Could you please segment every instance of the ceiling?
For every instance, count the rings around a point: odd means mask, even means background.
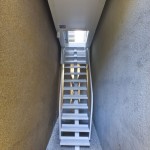
[[[56,29],[59,32],[61,32],[61,30],[89,30],[89,35],[87,43],[87,47],[89,47],[91,44],[96,28],[100,17],[106,0],[48,0],[50,8],[54,22]],[[64,42],[60,42],[62,47],[64,46],[63,43]],[[62,25],[63,29],[60,29],[60,25]],[[62,40],[61,37],[60,40]]]

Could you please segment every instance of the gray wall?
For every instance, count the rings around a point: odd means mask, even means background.
[[[150,150],[150,0],[108,0],[107,2],[94,39],[92,47],[92,70],[94,89],[94,121],[103,150]]]
[[[0,150],[45,150],[56,118],[58,95],[58,84],[59,62],[59,53],[55,30],[53,24],[48,5],[46,0],[1,0],[0,3]]]

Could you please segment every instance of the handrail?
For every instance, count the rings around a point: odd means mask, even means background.
[[[63,87],[64,73],[64,66],[62,63],[61,68],[61,76],[60,85],[59,98],[59,137],[61,137],[61,129],[60,131],[61,127],[61,117],[62,103],[63,91]]]
[[[90,120],[90,133],[89,137],[91,140],[91,133],[92,125],[93,111],[93,87],[92,82],[91,69],[90,60],[89,55],[89,51],[87,48],[87,53],[88,57],[87,55],[88,59],[88,69],[89,77],[88,81],[89,79],[90,89],[90,99],[91,105],[90,109],[91,107],[90,112],[91,110],[90,115],[91,113]]]

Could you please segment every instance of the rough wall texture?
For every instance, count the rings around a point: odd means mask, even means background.
[[[0,150],[45,150],[49,138],[49,134],[51,130],[56,117],[56,113],[58,89],[58,68],[59,64],[58,51],[58,44],[55,36],[56,36],[51,17],[47,3],[43,0],[1,0],[0,3]]]
[[[94,120],[103,150],[150,150],[150,0],[108,0],[105,7],[104,11],[95,36],[92,48],[92,68],[94,87]]]

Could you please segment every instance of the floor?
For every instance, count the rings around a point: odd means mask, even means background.
[[[53,130],[52,135],[50,139],[46,150],[75,150],[75,148],[73,147],[61,147],[59,144],[59,130],[58,121],[57,121]],[[80,150],[102,150],[97,134],[95,128],[93,124],[92,129],[91,142],[91,146],[89,147],[81,147]]]

